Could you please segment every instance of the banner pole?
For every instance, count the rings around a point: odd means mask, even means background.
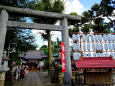
[[[65,73],[66,85],[67,86],[67,70]],[[67,69],[66,63],[66,59],[65,62],[65,66]],[[65,53],[65,60],[66,58],[66,52]],[[64,49],[66,50],[66,48]]]

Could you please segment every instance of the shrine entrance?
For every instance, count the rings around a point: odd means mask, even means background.
[[[0,86],[4,86],[5,72],[9,69],[5,67],[6,63],[2,64],[1,63],[2,63],[4,47],[5,39],[7,28],[8,27],[19,28],[23,28],[42,30],[57,31],[61,31],[62,35],[62,42],[66,43],[65,44],[65,48],[66,48],[65,52],[66,60],[66,68],[67,66],[66,70],[68,77],[68,81],[72,82],[71,81],[72,74],[71,67],[71,61],[70,56],[69,43],[68,26],[68,21],[71,22],[77,22],[81,20],[81,17],[79,16],[70,15],[64,14],[54,13],[50,12],[38,11],[26,9],[11,7],[0,5],[0,82]],[[9,15],[8,14],[12,15],[16,14],[17,16],[26,17],[42,17],[52,19],[59,20],[61,21],[61,25],[54,25],[44,24],[32,23],[28,23],[16,21],[9,21],[8,18]]]

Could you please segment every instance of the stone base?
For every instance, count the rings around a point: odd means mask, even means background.
[[[0,72],[0,86],[4,86],[5,77],[5,73],[7,72]]]
[[[0,80],[0,86],[4,86],[4,80]]]

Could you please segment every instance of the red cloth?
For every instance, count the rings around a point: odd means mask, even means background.
[[[35,71],[38,71],[38,68],[34,68]]]
[[[92,69],[105,68],[115,68],[115,60],[113,60],[109,57],[83,57],[82,60],[76,60],[75,63],[77,69]]]
[[[31,71],[31,68],[26,69],[29,71]]]

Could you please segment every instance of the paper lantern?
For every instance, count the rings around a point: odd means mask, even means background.
[[[83,44],[83,51],[87,50],[86,49],[86,44]]]
[[[113,43],[113,50],[115,50],[115,43]]]
[[[81,55],[80,53],[76,52],[74,53],[73,54],[73,59],[75,60],[79,60]]]
[[[98,37],[100,38],[98,39],[101,43],[102,41],[102,36],[101,33]]]
[[[80,41],[80,35],[78,33],[76,36],[76,41]]]
[[[83,53],[83,57],[87,57],[87,54],[85,53]]]
[[[75,49],[76,51],[76,43],[73,43],[73,47],[72,45],[74,51]]]
[[[100,50],[99,43],[96,43],[96,50]]]
[[[107,40],[110,41],[111,35],[112,34],[107,34]]]
[[[95,35],[95,41],[98,41],[98,35]]]
[[[105,50],[107,51],[109,47],[108,44],[105,43],[104,46]]]
[[[111,37],[111,41],[114,41],[114,35],[112,33]]]
[[[91,57],[91,54],[89,53],[86,55],[89,57]]]
[[[95,52],[96,48],[96,47],[94,43],[92,44],[92,48]]]
[[[100,57],[100,53],[97,53],[97,57]]]
[[[76,50],[80,50],[80,44],[78,42],[76,45]]]
[[[85,38],[86,38],[87,42],[89,42],[89,35],[87,34]]]
[[[80,59],[78,53],[76,52],[74,53],[73,54],[73,59],[75,60],[79,60]]]
[[[84,42],[86,41],[86,37],[84,33],[82,36],[83,43]]]
[[[90,43],[87,43],[87,50],[90,51]]]
[[[93,53],[93,57],[96,57],[96,53]]]
[[[105,53],[105,56],[107,57],[111,56],[107,53]]]
[[[115,42],[115,35],[113,37]]]
[[[95,40],[95,39],[94,35],[91,35],[91,39],[93,43]]]
[[[99,45],[99,50],[103,50],[103,44],[101,42]]]
[[[101,40],[99,39],[99,35],[97,35],[97,41]]]
[[[77,40],[76,39],[76,35],[74,33],[72,36],[73,41]]]
[[[111,56],[114,56],[114,53],[110,53]]]
[[[113,44],[111,42],[109,45],[109,50],[112,51],[113,49]]]
[[[107,41],[107,35],[105,33],[103,36],[103,40],[106,41]]]

